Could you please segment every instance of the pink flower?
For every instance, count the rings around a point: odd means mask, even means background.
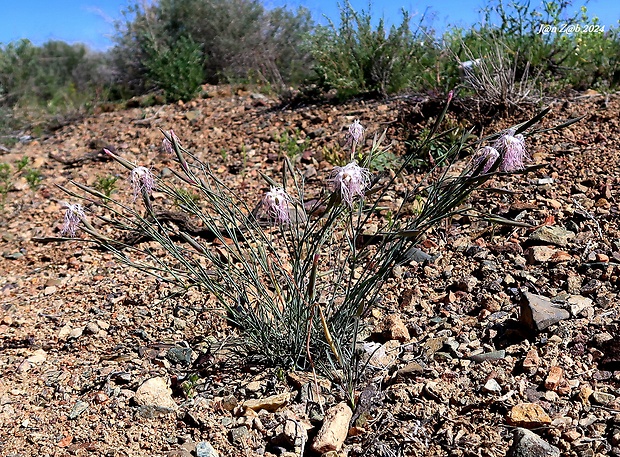
[[[343,167],[335,167],[332,173],[331,181],[333,186],[334,192],[339,192],[343,201],[352,206],[355,197],[364,198],[366,189],[370,186],[370,174],[368,170],[357,165],[356,160]]]
[[[166,137],[165,136],[162,142],[162,147],[163,151],[169,154],[175,154],[173,143]],[[169,132],[171,138],[177,141],[178,144],[178,138],[172,129]]]
[[[276,223],[280,224],[290,223],[289,203],[292,199],[282,187],[271,187],[269,192],[264,195],[262,202],[263,208]]]
[[[490,146],[486,146],[477,152],[476,156],[473,161],[473,166],[474,170],[476,170],[483,166],[482,170],[479,173],[483,174],[487,173],[493,166],[500,155],[498,151],[494,148]]]
[[[151,170],[145,167],[140,166],[135,168],[131,172],[131,186],[133,190],[133,196],[134,202],[139,195],[150,195],[155,188],[155,180]]]
[[[63,237],[66,233],[70,237],[75,237],[77,230],[82,219],[85,218],[85,213],[82,205],[78,204],[70,204],[66,202],[62,204],[67,208],[65,212],[64,221],[63,225],[59,234]]]
[[[495,142],[494,147],[503,157],[502,162],[499,169],[504,172],[510,172],[524,169],[524,162],[530,160],[529,156],[526,150],[524,137],[520,134],[515,135],[515,129],[509,129]]]
[[[349,126],[347,136],[347,145],[348,145],[355,149],[356,145],[362,141],[365,129],[360,123],[359,119],[357,119]]]

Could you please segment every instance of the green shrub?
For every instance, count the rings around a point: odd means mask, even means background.
[[[259,2],[252,0],[215,0],[207,2],[196,0],[177,1],[173,0],[161,0],[145,7],[137,3],[127,9],[124,21],[117,23],[116,46],[113,53],[117,66],[125,71],[121,76],[124,85],[135,93],[144,93],[149,87],[145,77],[149,72],[146,63],[151,56],[151,48],[171,49],[183,36],[202,46],[204,81],[211,83],[232,82],[255,82],[268,83],[275,88],[303,80],[308,73],[308,56],[301,46],[312,27],[312,21],[308,11],[301,8],[294,13],[282,7],[268,10]]]
[[[406,11],[402,11],[402,21],[398,27],[392,26],[387,33],[384,20],[380,19],[377,27],[373,28],[371,14],[363,11],[356,13],[348,2],[340,10],[340,23],[337,27],[332,21],[327,27],[319,27],[312,38],[311,49],[315,62],[314,68],[320,84],[327,89],[335,89],[342,98],[366,93],[386,95],[410,87],[423,88],[427,67],[437,58],[437,48],[421,26],[414,33],[410,26],[410,17]]]
[[[457,61],[479,59],[497,62],[498,45],[514,74],[514,80],[523,82],[529,76],[536,76],[549,93],[567,87],[582,89],[593,87],[610,87],[620,83],[620,33],[618,27],[606,29],[596,17],[590,19],[584,6],[575,12],[570,1],[552,1],[544,0],[539,4],[497,0],[488,3],[483,12],[485,18],[482,24],[476,25],[467,30],[450,30],[444,37],[446,47]],[[454,66],[450,73],[454,76]]]
[[[51,126],[60,124],[89,112],[98,102],[107,100],[114,77],[109,54],[92,52],[82,44],[70,45],[61,41],[49,41],[40,46],[34,46],[29,40],[23,39],[0,46],[0,134],[10,141],[17,131],[29,128],[44,130]]]
[[[153,42],[148,50],[148,56],[145,62],[148,74],[158,87],[163,90],[166,97],[169,101],[181,100],[186,101],[192,99],[198,92],[204,79],[203,68],[203,56],[199,45],[190,38],[182,37],[169,46],[158,46]]]
[[[11,176],[12,178],[11,168],[9,164],[5,163],[0,163],[0,210],[4,211],[5,206],[8,193],[12,185]]]

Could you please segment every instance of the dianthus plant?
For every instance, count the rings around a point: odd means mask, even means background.
[[[436,169],[419,184],[407,186],[414,179],[402,179],[408,165],[406,160],[399,169],[380,175],[368,169],[372,155],[381,153],[385,134],[375,137],[368,151],[361,150],[357,140],[350,147],[358,147],[356,157],[366,157],[363,163],[353,162],[326,172],[324,188],[307,189],[301,176],[286,158],[281,177],[265,177],[265,193],[251,198],[234,190],[198,156],[181,147],[177,135],[163,131],[165,141],[178,165],[169,178],[156,178],[157,164],[134,164],[115,154],[108,153],[129,171],[135,198],[142,196],[141,201],[129,204],[106,198],[97,191],[82,184],[74,183],[82,192],[64,191],[86,200],[72,225],[87,234],[87,239],[114,253],[118,259],[182,290],[197,289],[216,302],[234,327],[230,332],[238,334],[236,346],[255,361],[291,369],[308,369],[316,367],[325,374],[340,377],[351,393],[360,370],[359,338],[365,315],[377,302],[382,286],[397,263],[407,260],[406,253],[423,235],[447,217],[473,210],[463,205],[468,196],[496,174],[509,147],[499,148],[499,156],[483,154],[457,175],[453,168]],[[389,220],[379,216],[379,204],[387,194],[399,197],[400,203]],[[405,216],[404,209],[421,196],[424,204],[415,216]],[[450,153],[456,158],[469,137],[466,133]],[[518,135],[543,116],[538,117],[508,134]],[[445,109],[432,129],[427,141],[433,141]],[[357,120],[352,129],[354,133],[364,133]],[[155,201],[151,196],[155,188],[159,194]]]

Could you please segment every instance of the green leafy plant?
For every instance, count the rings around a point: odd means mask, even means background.
[[[201,50],[201,46],[188,37],[183,36],[171,45],[161,45],[153,41],[148,49],[148,57],[145,63],[151,77],[158,87],[162,89],[167,99],[173,101],[182,100],[186,101],[192,99],[198,92],[205,78],[203,71],[203,54]]]
[[[5,163],[0,163],[0,189],[1,201],[0,206],[4,212],[7,196],[9,191],[12,185],[11,176],[11,168],[9,164]]]
[[[25,156],[23,158],[16,162],[17,173],[19,173],[28,165],[30,160],[29,157]]]
[[[420,26],[415,31],[411,29],[409,13],[403,11],[400,25],[391,27],[388,32],[382,17],[375,29],[372,16],[369,12],[356,12],[348,1],[340,9],[340,21],[337,26],[332,22],[327,26],[318,28],[312,37],[311,51],[315,61],[314,68],[319,84],[328,89],[335,89],[341,98],[370,93],[385,95],[410,87],[423,88],[428,68],[432,68],[438,53],[438,49],[431,37],[433,33]]]
[[[175,206],[181,208],[188,205],[192,206],[197,206],[200,202],[201,198],[199,194],[190,191],[183,188],[179,188],[175,197]]]
[[[98,176],[94,184],[94,188],[100,192],[103,193],[105,197],[109,199],[114,192],[116,192],[116,188],[117,188],[116,184],[119,178],[113,175],[109,175],[107,176]]]
[[[434,137],[434,141],[428,141],[432,134],[431,127],[425,128],[415,137],[405,142],[408,151],[406,155],[410,155],[409,166],[415,169],[428,169],[437,166],[444,166],[453,156],[456,151],[470,152],[470,148],[467,145],[473,137],[472,133],[458,126],[452,126],[450,122],[446,122],[447,128],[441,134]]]
[[[200,0],[162,0],[148,4],[135,2],[124,12],[125,20],[117,23],[116,47],[114,51],[118,64],[124,71],[121,75],[124,84],[134,92],[143,93],[149,90],[149,84],[145,84],[150,69],[142,64],[151,57],[154,43],[157,50],[173,49],[182,37],[201,45],[200,50],[206,58],[202,60],[202,73],[204,81],[214,84],[222,83],[257,82],[279,88],[302,81],[309,73],[308,53],[302,46],[313,25],[309,10],[302,8],[292,11],[287,8],[266,9],[261,2],[246,0],[235,1],[221,0],[204,1]]]
[[[620,61],[619,57],[620,43],[620,29],[616,27],[605,28],[596,17],[590,18],[585,5],[575,11],[571,1],[544,0],[541,4],[526,2],[497,0],[488,2],[482,11],[484,21],[466,30],[452,29],[443,36],[450,56],[456,56],[455,62],[479,62],[474,69],[473,89],[479,93],[482,87],[488,87],[497,92],[521,96],[533,91],[537,81],[547,91],[555,91],[568,87],[583,89],[593,87],[609,87],[620,83]],[[447,71],[455,76],[456,66]]]
[[[30,189],[34,192],[39,186],[44,177],[42,175],[40,171],[41,170],[29,168],[23,174],[23,175],[27,182]]]
[[[197,373],[193,373],[188,375],[186,379],[181,383],[181,387],[183,391],[184,396],[189,399],[193,398],[196,394],[195,389],[200,379]]]
[[[284,132],[280,135],[275,134],[275,140],[279,143],[280,149],[288,158],[292,159],[303,154],[308,146],[309,142],[308,138],[302,139],[298,129],[294,133]]]

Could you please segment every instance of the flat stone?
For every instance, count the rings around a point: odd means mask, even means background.
[[[274,444],[279,444],[301,449],[308,440],[307,429],[312,426],[309,424],[305,424],[291,411],[286,410],[282,413],[277,413],[282,416],[281,418],[281,422],[275,429],[273,439],[270,441]]]
[[[425,350],[425,353],[427,357],[431,356],[436,352],[442,349],[447,339],[446,337],[437,337],[435,338],[430,338],[423,343],[422,342],[422,346]]]
[[[412,375],[422,373],[424,372],[424,367],[417,362],[413,361],[401,368],[397,371],[397,375],[404,376],[408,375]]]
[[[201,117],[202,115],[201,111],[199,110],[192,110],[194,111],[189,111],[185,113],[185,116],[187,120],[192,121],[197,119]]]
[[[525,299],[521,301],[520,308],[520,321],[530,329],[537,332],[543,331],[550,326],[570,317],[569,311],[557,307],[546,297],[526,292]]]
[[[610,261],[610,259],[608,255],[601,253],[597,253],[596,256],[596,261],[606,263]]]
[[[84,333],[88,335],[96,335],[100,330],[99,326],[94,322],[90,322],[85,326],[84,331]]]
[[[579,295],[573,295],[568,298],[568,302],[570,309],[571,316],[577,317],[580,313],[588,308],[592,307],[593,303],[592,299]]]
[[[262,383],[259,381],[250,381],[245,387],[246,391],[255,393],[261,391],[262,389]]]
[[[346,403],[342,402],[330,408],[326,413],[324,421],[322,426],[315,438],[312,444],[312,449],[316,452],[321,454],[332,451],[339,451],[347,436],[352,415],[352,411]]]
[[[507,457],[560,457],[560,450],[556,447],[550,444],[545,441],[532,431],[522,428],[516,428],[513,433],[513,441],[512,445],[508,451]]]
[[[534,428],[550,424],[552,419],[549,416],[539,404],[533,403],[521,403],[514,406],[508,414],[507,419],[508,424],[519,427]]]
[[[416,262],[417,263],[426,263],[424,262],[430,263],[434,262],[436,257],[428,254],[416,247],[412,247],[405,252],[400,259],[400,263]]]
[[[290,394],[288,392],[260,399],[253,399],[247,400],[242,403],[242,406],[248,409],[251,409],[255,411],[264,410],[268,411],[273,412],[284,406],[289,402],[290,398]]]
[[[533,241],[551,244],[562,247],[567,246],[570,241],[575,237],[575,233],[564,228],[556,226],[543,226],[533,232],[528,238],[528,240]]]
[[[487,360],[491,360],[491,361],[504,359],[506,355],[505,350],[500,350],[498,351],[493,351],[485,353],[480,354],[476,354],[469,357],[472,360],[476,362],[483,362]]]
[[[48,286],[44,288],[44,295],[50,295],[54,294],[57,290],[57,287],[55,286]]]
[[[331,388],[331,382],[327,379],[319,375],[314,376],[313,373],[308,372],[294,371],[290,371],[287,375],[288,380],[298,389],[305,385],[309,383],[315,384],[315,382],[320,386],[318,387],[328,390]]]
[[[582,436],[580,432],[575,429],[569,429],[571,430],[564,431],[562,434],[562,438],[568,442],[573,442],[580,438]]]
[[[164,378],[160,377],[155,377],[144,382],[137,390],[133,398],[137,405],[148,407],[152,407],[159,410],[169,410],[171,412],[177,409],[177,405],[172,396],[172,392]]]
[[[502,389],[498,382],[493,378],[490,378],[485,384],[482,389],[484,392],[491,393],[501,393]]]
[[[395,363],[398,357],[399,352],[400,342],[396,340],[390,340],[382,345],[378,343],[368,342],[363,344],[364,351],[370,356],[369,363],[372,366],[384,369]]]
[[[230,438],[233,444],[240,445],[244,444],[245,437],[249,434],[249,430],[247,426],[243,425],[232,429],[230,432]]]
[[[540,362],[540,359],[538,355],[537,349],[533,346],[528,352],[523,362],[523,368],[526,370],[535,370],[538,366]]]
[[[613,395],[605,392],[599,391],[594,391],[592,394],[592,399],[597,403],[601,405],[607,405],[615,401],[616,397]]]
[[[26,360],[32,364],[37,365],[43,363],[47,358],[47,353],[43,349],[39,349],[35,351],[34,352],[34,353],[26,359]]]
[[[527,259],[529,264],[533,264],[547,262],[554,258],[558,252],[556,249],[546,246],[531,246],[526,250],[525,255]]]
[[[181,347],[171,347],[166,354],[167,359],[174,363],[183,364],[190,364],[193,360],[195,358],[195,354],[191,348]]]
[[[205,441],[201,441],[196,444],[196,457],[219,457],[219,454],[213,447],[210,443]]]
[[[89,408],[89,404],[86,402],[78,400],[73,407],[68,416],[70,420],[71,419],[75,419]]]
[[[85,327],[79,327],[72,329],[69,334],[69,338],[74,339],[81,337],[84,331]]]

